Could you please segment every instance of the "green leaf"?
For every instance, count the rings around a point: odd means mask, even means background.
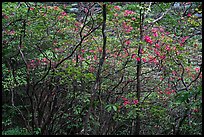
[[[117,111],[117,107],[115,105],[111,107],[114,109],[112,110]]]

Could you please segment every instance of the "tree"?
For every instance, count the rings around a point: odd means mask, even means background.
[[[101,135],[118,134],[201,134],[201,105],[202,75],[201,68],[202,64],[201,45],[201,35],[202,21],[198,14],[202,15],[201,2],[180,2],[164,3],[150,2],[118,3],[100,2],[78,3],[77,13],[68,12],[72,5],[65,3],[17,2],[4,2],[2,6],[2,61],[3,77],[2,81],[3,89],[3,128],[4,134],[17,131],[29,134],[52,134],[56,135],[63,134],[97,134]]]

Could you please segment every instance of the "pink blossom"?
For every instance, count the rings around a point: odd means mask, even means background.
[[[86,8],[84,8],[85,13],[88,13],[88,9]]]
[[[126,16],[136,13],[134,12],[129,10],[125,10],[124,16]]]
[[[124,103],[124,107],[125,106],[131,103],[128,101],[124,101],[123,105]]]
[[[158,29],[157,28],[153,28],[151,31],[154,33],[158,31]]]
[[[114,16],[118,16],[117,12],[116,14],[115,12]]]
[[[136,54],[132,54],[131,58],[135,58],[136,56]]]
[[[144,51],[141,47],[140,52],[142,55],[144,52]]]
[[[138,61],[140,61],[140,58],[138,57],[135,59]]]
[[[46,62],[45,63],[48,61],[46,60],[48,59],[44,58],[43,57],[42,62]]]
[[[13,31],[12,29],[9,33],[10,35],[14,35],[15,33],[14,29]]]
[[[172,74],[175,75],[176,75],[176,71],[172,71]]]
[[[157,43],[156,42],[155,47],[159,49],[160,47],[161,46]]]
[[[159,28],[160,32],[164,32],[164,29],[163,28]]]
[[[35,8],[34,7],[30,7],[30,9],[32,12]]]
[[[94,50],[89,50],[90,53],[94,53]]]
[[[80,30],[78,28],[74,28],[75,32],[76,31]]]
[[[170,46],[168,45],[166,45],[165,49],[168,51],[170,51]]]
[[[176,50],[176,47],[174,45],[173,50]]]
[[[146,62],[146,59],[144,58],[141,59],[143,60],[141,61]]]
[[[152,44],[153,42],[149,36],[145,36],[144,39],[146,42]]]
[[[134,21],[137,19],[134,17],[130,18]]]
[[[120,7],[118,6],[114,6],[114,10],[115,9],[119,11],[120,9]]]
[[[166,35],[169,35],[170,33],[171,32],[166,32]]]
[[[128,101],[128,99],[124,97],[122,97],[123,101]]]
[[[133,100],[133,102],[135,105],[138,104],[138,100]]]
[[[62,17],[63,16],[66,16],[67,15],[66,12],[61,12]]]
[[[99,48],[99,52],[102,53],[103,49],[102,51],[102,48]]]
[[[153,59],[153,56],[149,55],[148,57],[150,60]]]
[[[198,112],[200,110],[196,109],[193,109],[193,112]]]
[[[185,36],[187,37],[183,37],[181,40],[183,44],[189,37],[190,36]]]
[[[196,72],[199,72],[200,68],[197,67],[195,68]]]
[[[94,56],[94,60],[97,60],[97,56],[95,54]]]
[[[3,17],[6,19],[10,18],[6,15]]]
[[[176,92],[174,91],[176,90],[171,90],[172,93]]]
[[[158,50],[154,49],[154,52],[159,56],[160,56],[160,52]]]
[[[133,27],[129,25],[128,26],[126,22],[123,22],[122,25],[125,31],[128,33],[133,30]]]
[[[156,59],[157,58],[154,58],[153,61],[156,65],[158,62]]]
[[[189,12],[187,15],[188,17],[192,16]]]
[[[153,35],[154,37],[158,37],[158,36],[157,32],[154,32]]]
[[[130,40],[128,40],[124,43],[127,45],[130,45],[131,41],[130,43]]]
[[[186,71],[189,72],[190,70],[190,68],[188,67],[186,67]]]
[[[89,66],[89,71],[93,73],[95,70],[95,68],[91,66],[90,68]]]

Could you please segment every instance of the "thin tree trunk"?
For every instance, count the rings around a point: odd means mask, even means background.
[[[141,61],[142,53],[140,52],[141,48],[142,45],[140,43],[138,51],[138,56],[140,59],[141,60],[137,61],[137,88],[136,86],[137,90],[137,97],[139,103],[140,101],[141,85],[141,79],[140,81],[141,71]],[[132,133],[135,135],[139,135],[140,131],[140,121],[141,121],[139,113],[141,112],[139,112],[136,117],[135,128],[135,132],[134,129]],[[144,13],[142,13],[142,9],[140,9],[140,41],[144,40],[143,39],[143,25]],[[133,122],[133,127],[134,125],[134,120]]]
[[[88,129],[89,118],[92,110],[93,111],[94,111],[93,104],[96,98],[96,91],[99,89],[101,81],[100,76],[103,64],[105,59],[106,53],[106,36],[105,32],[106,24],[106,4],[103,4],[103,22],[102,27],[103,43],[103,50],[102,57],[100,58],[98,70],[96,76],[96,80],[92,90],[92,94],[91,96],[89,109],[87,113],[85,121],[84,134],[87,135]]]

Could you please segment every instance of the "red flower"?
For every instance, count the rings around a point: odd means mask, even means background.
[[[31,59],[31,63],[34,63],[36,61],[32,60]]]
[[[140,58],[138,57],[135,59],[138,61],[140,61]]]
[[[185,36],[187,37],[183,37],[181,40],[183,44],[189,37],[190,36]]]
[[[66,16],[67,15],[66,12],[61,12],[62,17],[63,16]]]
[[[144,39],[146,42],[152,44],[153,42],[149,36],[145,36]]]
[[[33,11],[34,9],[34,7],[30,7],[30,10]]]
[[[42,62],[47,63],[48,62],[46,58],[44,58],[43,57]]]
[[[94,53],[94,50],[89,50],[90,53]]]
[[[176,71],[172,71],[172,74],[175,75],[177,74]]]
[[[166,45],[165,49],[168,51],[170,51],[170,46],[168,45]]]
[[[158,35],[156,31],[155,33],[153,33],[154,38],[155,37],[158,37]]]
[[[193,109],[193,112],[198,112],[200,110],[196,109]]]
[[[116,14],[115,12],[114,16],[118,16],[117,12]]]
[[[92,74],[95,70],[95,68],[91,66],[90,68],[89,66],[89,72],[92,72]]]
[[[128,40],[124,43],[127,45],[130,45],[131,41],[130,43],[130,40]]]
[[[146,59],[144,58],[142,58],[143,62],[146,62]]]
[[[134,12],[129,10],[125,10],[124,16],[126,16],[136,13]]]
[[[101,53],[103,51],[102,48],[99,48],[99,52]]]
[[[158,28],[153,28],[152,31],[154,33],[156,33],[158,30]]]
[[[14,32],[16,31],[12,30],[7,34],[14,35],[16,33]]]
[[[130,18],[134,21],[137,19],[134,17]]]
[[[118,6],[114,6],[114,10],[115,9],[119,11],[120,9],[120,7]]]
[[[187,15],[188,17],[192,16],[189,12]]]
[[[124,101],[123,105],[124,104],[125,107],[128,103],[129,104],[131,103],[127,100],[128,101]]]
[[[94,60],[97,60],[97,56],[95,54],[94,56]]]
[[[160,45],[156,43],[155,46],[155,47],[159,49],[160,47]]]
[[[136,54],[132,54],[132,57],[130,58],[135,58],[136,56]]]
[[[196,72],[199,72],[200,68],[197,67],[195,68]]]
[[[86,8],[84,9],[85,13],[88,13],[88,9]]]
[[[6,19],[10,18],[6,15],[3,17]]]
[[[138,100],[133,100],[133,102],[135,105],[138,104]]]
[[[128,99],[124,97],[121,98],[125,101],[128,101]]]
[[[189,72],[190,72],[190,68],[188,67],[186,67],[186,71]]]

